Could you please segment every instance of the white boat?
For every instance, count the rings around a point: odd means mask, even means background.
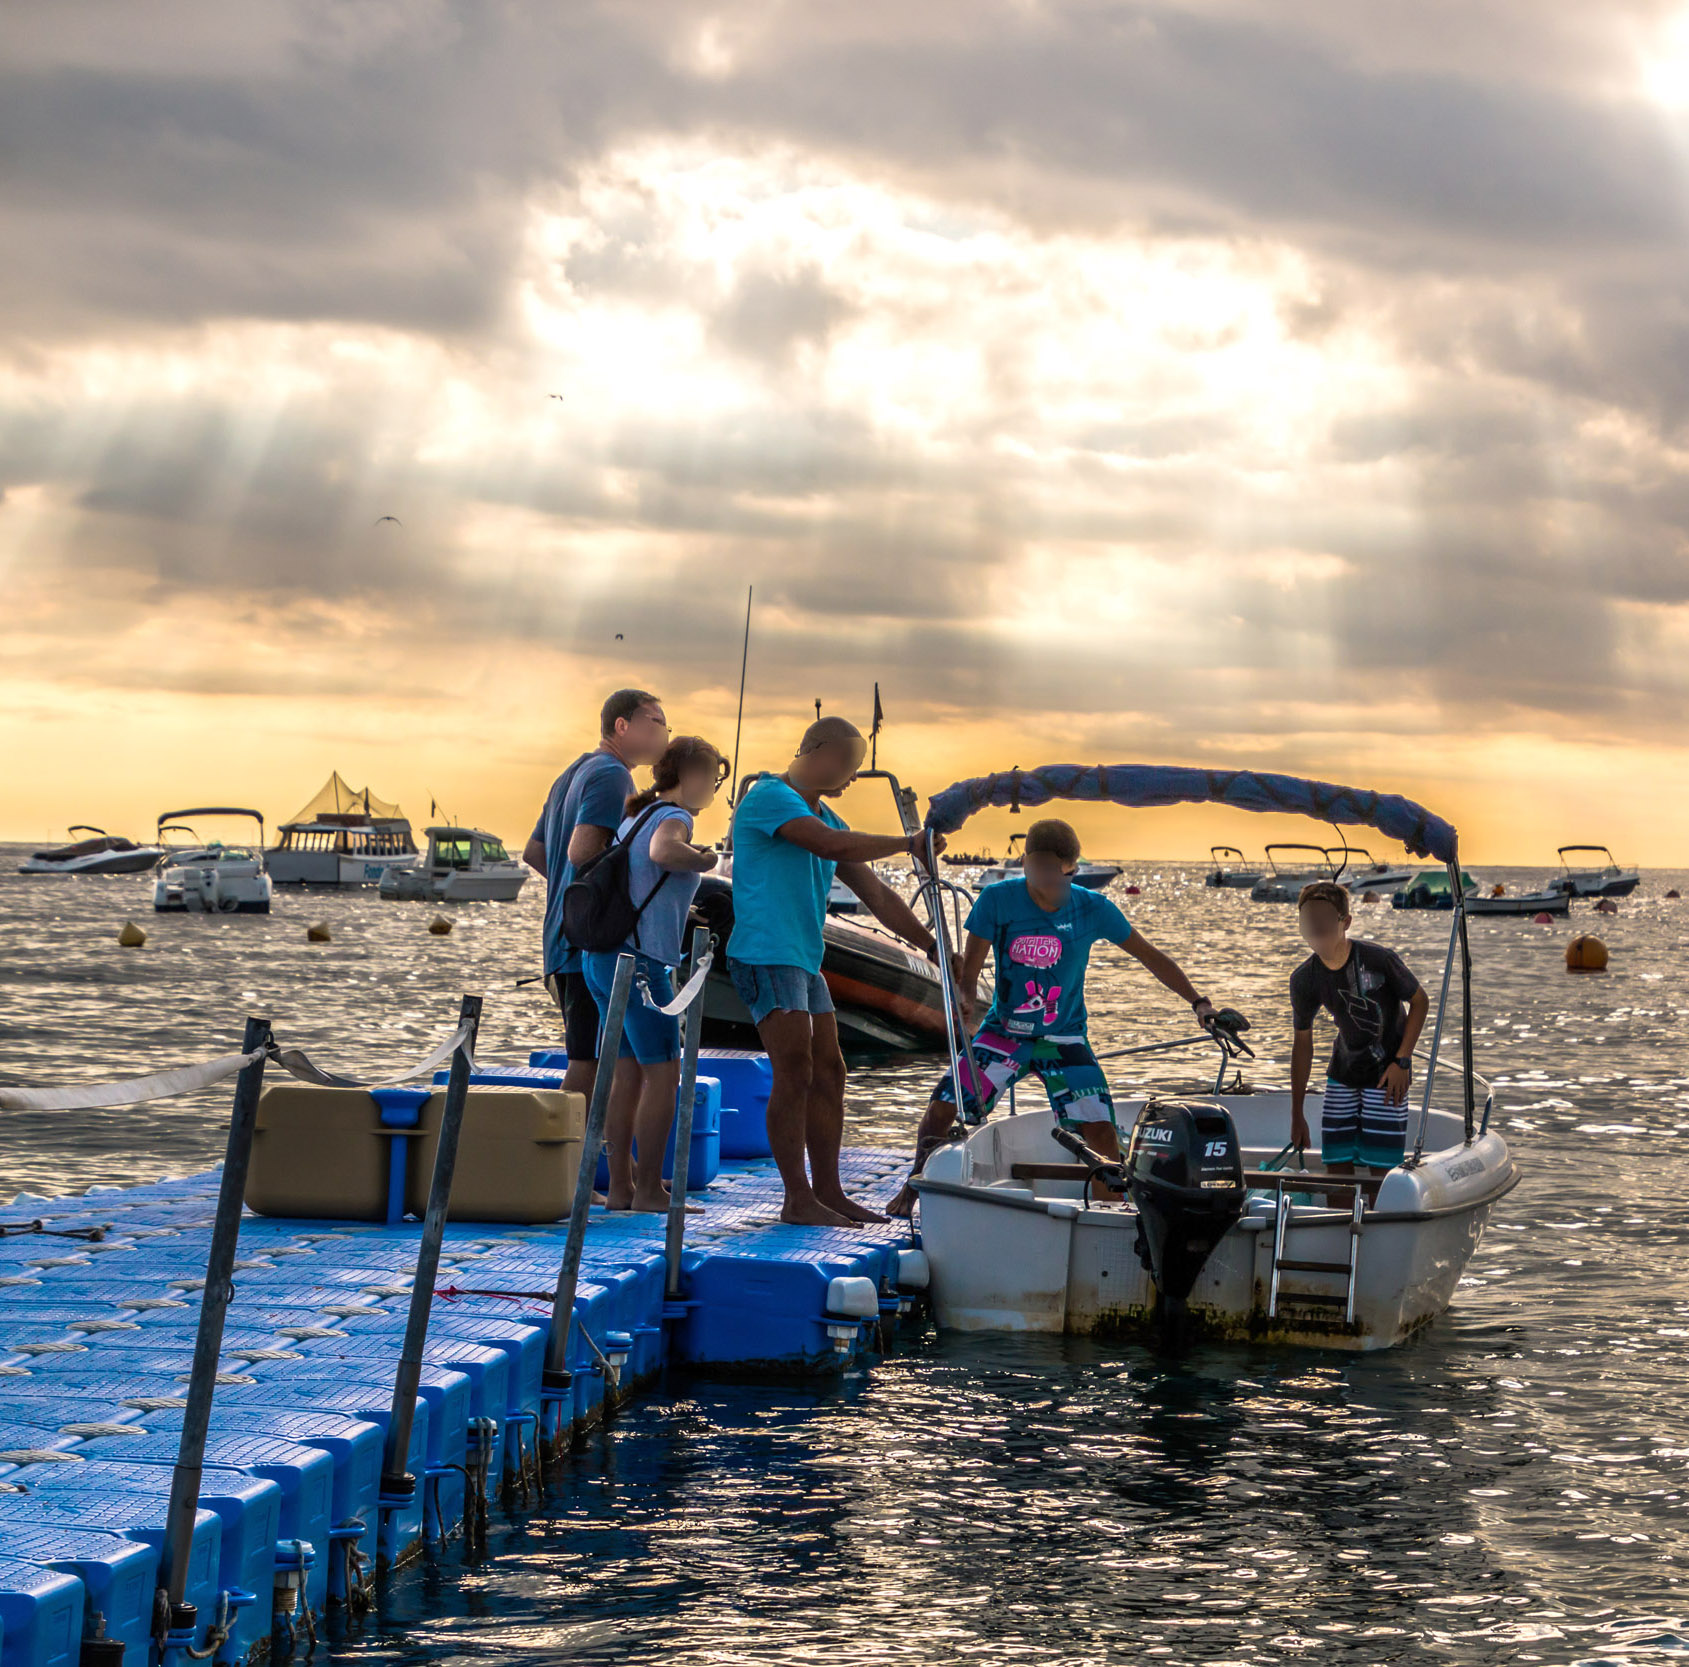
[[[1262,877],[1260,869],[1243,869],[1230,866],[1228,859],[1234,859],[1239,863],[1245,862],[1244,853],[1237,848],[1226,846],[1213,846],[1210,851],[1215,867],[1204,878],[1204,885],[1211,888],[1242,889],[1253,887]]]
[[[67,831],[72,836],[84,832],[93,837],[61,846],[35,851],[19,865],[18,872],[24,874],[109,875],[144,873],[154,868],[164,853],[161,844],[141,845],[121,836],[111,836],[101,829],[87,825],[73,825]]]
[[[1537,914],[1567,915],[1572,894],[1554,887],[1531,892],[1509,893],[1498,886],[1488,895],[1473,893],[1466,898],[1465,908],[1468,915],[1492,915],[1533,916]]]
[[[1570,845],[1557,849],[1564,873],[1553,883],[1555,888],[1575,897],[1625,897],[1636,891],[1640,878],[1637,869],[1622,869],[1608,848],[1598,845]],[[1598,854],[1606,859],[1604,864],[1574,868],[1567,860],[1568,855]]]
[[[1231,1058],[1249,1054],[1240,1017],[1223,1013],[1205,1034],[1121,1051],[1144,1054],[1197,1045],[1218,1047],[1221,1067],[1212,1084],[1178,1097],[1126,1097],[1115,1106],[1130,1139],[1123,1161],[1107,1165],[1042,1109],[958,1130],[914,1180],[931,1299],[939,1326],[967,1330],[1111,1335],[1150,1332],[1175,1343],[1188,1337],[1359,1350],[1385,1348],[1406,1339],[1448,1307],[1493,1210],[1518,1181],[1518,1168],[1492,1120],[1493,1092],[1472,1066],[1471,968],[1455,830],[1407,799],[1276,775],[1157,766],[1053,767],[961,782],[930,801],[928,827],[949,835],[985,806],[1072,796],[1139,807],[1207,801],[1376,828],[1449,868],[1452,920],[1440,992],[1403,1161],[1383,1174],[1333,1175],[1309,1152],[1310,1167],[1288,1169],[1289,1090],[1243,1091],[1223,1086]],[[1459,1041],[1457,1108],[1436,1101],[1446,1026]],[[952,1084],[960,1089],[964,1037],[953,1022],[948,1035]],[[1310,1092],[1305,1107],[1315,1128],[1322,1097]],[[1106,1182],[1106,1202],[1090,1196]]]
[[[417,865],[388,867],[379,883],[379,896],[388,900],[473,901],[511,901],[517,897],[531,872],[522,861],[509,855],[501,839],[482,830],[455,826],[438,826],[427,829],[428,847],[422,861]]]
[[[1375,860],[1365,847],[1342,846],[1326,849],[1326,856],[1334,862],[1337,882],[1356,894],[1370,890],[1384,892],[1406,886],[1414,876],[1414,871],[1405,864],[1392,865]]]
[[[205,913],[270,913],[273,883],[266,870],[263,850],[264,822],[256,810],[232,807],[198,807],[167,812],[158,819],[159,841],[165,852],[154,888],[154,911]],[[186,818],[227,817],[250,818],[258,823],[258,840],[253,846],[200,841],[194,830],[179,821]],[[194,843],[177,848],[164,843],[169,833],[189,833]]]
[[[1258,879],[1250,890],[1251,901],[1296,903],[1303,887],[1309,883],[1335,879],[1336,867],[1323,847],[1309,844],[1279,843],[1264,847],[1270,871]],[[1321,859],[1317,867],[1287,858],[1284,866],[1280,867],[1280,855],[1286,853],[1311,853]]]
[[[278,844],[266,852],[269,873],[276,883],[333,886],[379,885],[387,870],[396,866],[414,866],[420,858],[410,824],[398,807],[375,798],[368,789],[352,790],[336,772],[307,806],[280,828]]]
[[[1015,848],[1024,842],[1025,834],[1018,833],[1011,836],[1007,854],[1003,860],[983,870],[975,882],[976,888],[1009,879],[1022,877],[1024,870],[1024,858]],[[1081,858],[1073,875],[1073,883],[1095,890],[1103,889],[1123,872],[1121,865],[1089,861]]]

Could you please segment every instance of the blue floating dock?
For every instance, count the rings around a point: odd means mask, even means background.
[[[252,1661],[295,1632],[285,1602],[301,1602],[316,1616],[361,1594],[379,1559],[391,1567],[462,1530],[472,1488],[526,1485],[545,1456],[668,1366],[737,1375],[828,1376],[868,1357],[919,1293],[900,1288],[907,1225],[831,1230],[780,1225],[781,1184],[766,1151],[766,1059],[720,1052],[703,1064],[708,1170],[688,1221],[679,1300],[666,1299],[663,1218],[593,1211],[578,1281],[568,1390],[548,1394],[541,1379],[566,1225],[448,1224],[406,1466],[420,1485],[407,1505],[380,1502],[382,1455],[421,1226],[244,1218],[225,1331],[189,1578],[200,1643],[220,1613],[232,1627],[219,1661]],[[170,1479],[182,1422],[219,1177],[209,1173],[63,1199],[21,1197],[0,1213],[0,1667],[71,1667],[85,1638],[113,1640],[126,1667],[150,1667],[159,1654],[151,1635]],[[847,1151],[842,1167],[852,1194],[883,1205],[902,1181],[907,1158],[892,1152]],[[563,1062],[541,1053],[527,1066],[487,1075],[557,1082]]]

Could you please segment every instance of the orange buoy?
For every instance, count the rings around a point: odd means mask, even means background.
[[[1532,916],[1532,923],[1544,925],[1553,925],[1553,917],[1545,912],[1540,912]]]
[[[1491,896],[1498,897],[1505,895],[1506,891],[1505,884],[1497,883],[1492,886]]]
[[[440,936],[450,935],[454,923],[444,917],[437,915],[428,925],[427,930],[431,935]]]
[[[307,925],[306,935],[307,941],[325,943],[330,941],[331,937],[329,926],[325,921]]]
[[[1595,912],[1610,915],[1616,915],[1619,911],[1617,903],[1608,898],[1602,898],[1594,904]]]
[[[1124,895],[1134,896],[1141,895],[1141,888],[1135,884],[1129,884],[1124,889]]]
[[[1581,935],[1568,942],[1565,953],[1567,971],[1601,971],[1607,968],[1609,956],[1607,947],[1601,939],[1590,935]]]

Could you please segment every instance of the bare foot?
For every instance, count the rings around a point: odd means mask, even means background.
[[[595,1205],[607,1205],[608,1201],[606,1195],[596,1190],[594,1190],[591,1196],[591,1202]]]
[[[671,1202],[669,1192],[666,1186],[654,1194],[645,1193],[636,1188],[628,1208],[632,1211],[640,1213],[667,1213]]]
[[[610,1211],[625,1212],[634,1208],[632,1191],[623,1194],[613,1187],[605,1203]]]
[[[823,1200],[824,1206],[833,1210],[854,1223],[884,1224],[887,1217],[857,1202],[841,1192],[836,1195],[829,1195]]]
[[[918,1196],[909,1185],[905,1185],[887,1207],[888,1216],[899,1219],[910,1220]]]
[[[859,1223],[822,1204],[818,1199],[810,1199],[795,1203],[788,1199],[781,1211],[780,1219],[784,1224],[855,1228]]]

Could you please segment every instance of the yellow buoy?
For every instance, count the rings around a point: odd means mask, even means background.
[[[318,922],[307,926],[306,935],[307,941],[325,943],[331,940],[330,928],[326,922]]]
[[[448,935],[452,931],[453,923],[444,917],[437,915],[429,924],[427,929],[431,935],[440,936]]]
[[[1568,942],[1565,953],[1566,966],[1568,971],[1598,971],[1607,969],[1609,956],[1607,947],[1602,940],[1591,935],[1581,935]]]
[[[118,940],[120,946],[129,947],[141,947],[146,941],[146,933],[132,921],[127,921],[119,931]]]

